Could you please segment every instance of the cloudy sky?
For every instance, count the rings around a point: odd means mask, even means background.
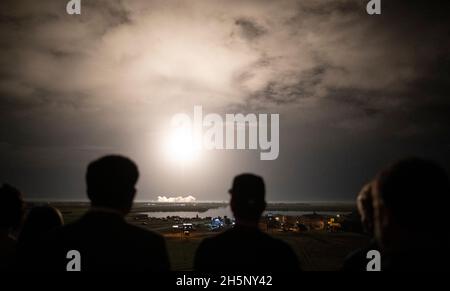
[[[382,16],[368,16],[365,10],[366,0],[295,0],[159,1],[82,1],[82,14],[71,16],[65,13],[66,0],[25,1],[1,0],[0,6],[0,182],[8,182],[22,189],[29,199],[81,199],[85,197],[84,172],[88,162],[107,153],[118,153],[129,156],[137,162],[141,173],[138,199],[142,200],[193,195],[198,200],[226,200],[232,177],[241,172],[255,172],[265,177],[270,201],[325,201],[352,200],[363,183],[372,177],[386,163],[402,157],[414,155],[435,159],[449,169],[450,159],[450,58],[449,1],[382,1]],[[206,113],[280,113],[280,155],[276,161],[259,161],[259,151],[207,151],[190,163],[173,163],[164,152],[164,141],[168,133],[170,117],[179,112],[192,113],[194,105],[201,105]]]

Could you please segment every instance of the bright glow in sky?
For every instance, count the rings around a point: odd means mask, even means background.
[[[191,132],[189,129],[181,127],[182,128],[173,128],[166,142],[165,147],[166,153],[169,159],[179,165],[188,166],[192,164],[199,159],[201,148],[195,146]]]

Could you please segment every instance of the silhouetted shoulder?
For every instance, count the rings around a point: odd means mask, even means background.
[[[69,250],[76,250],[80,252],[82,270],[89,271],[165,271],[170,269],[170,265],[165,244],[163,237],[155,233],[133,225],[126,223],[124,219],[120,217],[108,216],[103,214],[87,215],[76,222],[56,230],[50,234],[44,243],[46,255],[48,259],[46,265],[48,270],[64,271],[67,263],[66,255]]]
[[[87,226],[85,222],[76,222],[60,228],[53,232],[52,238],[62,240],[66,239],[73,240],[77,240],[77,236],[81,240],[93,238],[101,239],[100,236],[109,237],[113,237],[123,242],[128,242],[132,243],[136,246],[143,245],[164,245],[165,243],[164,238],[160,235],[150,230],[145,229],[141,227],[124,222],[109,225],[105,223],[104,225],[92,225],[92,227]]]
[[[0,272],[4,272],[5,271],[10,270],[14,261],[16,252],[16,242],[15,240],[11,238],[6,236],[7,237],[0,238]]]
[[[163,236],[157,233],[150,230],[145,229],[141,227],[128,224],[130,234],[135,236],[145,241],[140,242],[145,245],[150,244],[158,244],[165,245],[165,241]]]
[[[153,231],[146,229],[142,227],[129,224],[128,225],[129,227],[131,232],[135,232],[137,234],[135,235],[140,235],[145,236],[151,239],[163,239],[162,235],[159,234]]]
[[[204,239],[197,251],[194,263],[194,269],[202,271],[224,271],[228,270],[253,271],[297,271],[300,269],[296,255],[290,247],[284,242],[274,238],[256,229],[247,229],[238,227],[220,234],[211,238]]]

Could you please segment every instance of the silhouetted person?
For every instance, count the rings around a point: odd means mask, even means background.
[[[136,192],[135,185],[138,179],[138,168],[130,159],[120,156],[106,156],[91,163],[88,167],[86,177],[88,197],[91,201],[91,209],[80,219],[76,222],[63,227],[51,234],[50,238],[43,242],[44,248],[39,264],[45,264],[44,270],[61,271],[66,271],[66,266],[69,261],[66,257],[69,250],[77,250],[81,256],[81,271],[162,271],[169,270],[169,262],[164,239],[159,235],[139,227],[128,224],[124,217],[131,209]]]
[[[0,188],[0,271],[10,270],[15,259],[16,253],[16,240],[12,234],[20,224],[22,219],[24,205],[20,191],[6,184]]]
[[[21,270],[26,268],[26,262],[28,258],[33,256],[36,250],[35,245],[39,243],[49,232],[56,229],[64,224],[61,212],[56,208],[49,206],[39,206],[31,209],[25,219],[18,239],[17,256],[17,260],[14,268]]]
[[[361,223],[366,234],[370,236],[372,239],[369,245],[366,247],[358,249],[348,255],[345,260],[343,266],[342,270],[352,272],[366,271],[369,260],[367,257],[367,253],[371,250],[380,250],[376,242],[373,238],[374,219],[373,212],[372,181],[364,186],[357,196],[356,201],[358,212],[361,218]]]
[[[398,162],[390,166],[379,173],[373,186],[374,206],[375,236],[382,250],[382,270],[395,271],[438,270],[449,270],[449,261],[448,248],[450,244],[449,233],[447,225],[450,193],[450,183],[446,171],[433,162],[416,158],[410,158]]]
[[[56,208],[49,206],[38,206],[31,209],[27,215],[18,239],[19,245],[23,245],[35,243],[36,240],[39,240],[45,235],[52,230],[56,229],[64,224],[63,218],[61,212]]]
[[[258,227],[260,218],[266,206],[265,197],[265,186],[262,178],[251,174],[242,174],[234,178],[232,189],[228,192],[232,195],[230,203],[236,222],[235,227],[211,238],[204,239],[197,250],[194,265],[195,269],[201,271],[295,271],[299,270],[299,264],[296,255],[288,245],[280,240],[278,240],[261,231]]]

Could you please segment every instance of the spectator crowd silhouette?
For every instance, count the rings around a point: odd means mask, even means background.
[[[21,191],[5,183],[0,189],[0,271],[66,271],[68,250],[76,250],[82,254],[81,271],[169,271],[171,267],[165,240],[161,235],[127,223],[124,217],[130,212],[137,191],[135,186],[139,177],[138,166],[128,158],[117,155],[109,155],[89,163],[86,174],[87,197],[90,201],[90,210],[77,221],[64,226],[63,217],[58,209],[48,206],[33,207],[25,216],[25,205]],[[450,190],[449,178],[445,170],[433,161],[417,158],[407,158],[394,163],[383,169],[361,189],[355,200],[364,230],[373,239],[366,248],[356,250],[349,254],[343,263],[342,271],[365,271],[368,262],[367,253],[374,249],[381,253],[382,271],[447,270],[449,233],[443,226],[446,222]],[[246,172],[235,177],[230,190],[230,205],[236,221],[235,227],[203,240],[197,250],[194,261],[194,270],[207,272],[222,271],[264,272],[287,271],[295,272],[301,270],[301,263],[289,245],[259,229],[258,223],[266,207],[266,190],[263,178]]]

